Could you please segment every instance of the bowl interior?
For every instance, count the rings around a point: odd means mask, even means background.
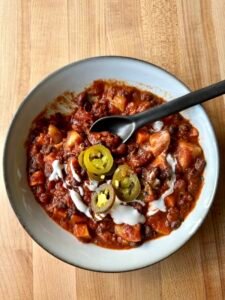
[[[198,128],[200,135],[200,142],[204,150],[207,163],[204,175],[205,181],[201,194],[194,209],[185,220],[180,228],[174,231],[168,236],[148,242],[137,248],[130,250],[113,250],[101,248],[91,244],[82,244],[72,235],[61,228],[53,221],[47,215],[34,198],[27,184],[26,169],[26,152],[24,146],[32,120],[41,112],[46,105],[59,95],[68,90],[80,92],[94,80],[99,79],[110,79],[123,80],[129,84],[152,91],[168,100],[185,94],[190,91],[183,83],[167,72],[151,64],[134,59],[119,57],[99,57],[85,60],[71,64],[57,71],[42,81],[37,87],[32,90],[20,107],[11,125],[6,142],[4,160],[4,172],[7,191],[14,210],[23,226],[36,241],[49,252],[61,259],[74,265],[88,269],[107,272],[132,270],[153,264],[168,256],[180,247],[193,235],[204,219],[213,200],[218,177],[218,154],[215,136],[209,119],[200,105],[187,110],[183,114]]]

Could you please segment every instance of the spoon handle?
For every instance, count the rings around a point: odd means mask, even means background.
[[[167,116],[181,111],[190,107],[201,103],[208,100],[212,99],[225,93],[225,80],[219,82],[214,84],[195,91],[187,94],[176,99],[163,104],[156,107],[134,115],[129,117],[135,123],[136,129],[144,125],[149,122],[153,122]]]

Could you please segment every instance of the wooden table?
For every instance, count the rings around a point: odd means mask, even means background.
[[[44,76],[67,63],[87,57],[99,55],[122,55],[135,57],[152,62],[174,73],[193,89],[198,88],[225,78],[225,0],[201,0],[166,0],[67,0],[0,0],[0,93],[1,108],[0,117],[0,146],[2,151],[7,128],[19,104],[30,89]],[[68,265],[56,259],[40,248],[27,234],[17,220],[10,206],[4,187],[1,167],[0,236],[0,299],[33,299],[37,300],[54,299],[119,299],[225,299],[225,165],[224,161],[225,141],[225,107],[224,98],[219,99],[204,105],[214,125],[218,140],[221,154],[221,176],[214,204],[206,220],[199,231],[183,248],[166,260],[144,270],[121,274],[102,274],[81,270]]]

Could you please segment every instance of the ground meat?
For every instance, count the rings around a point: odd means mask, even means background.
[[[157,198],[155,191],[147,181],[146,183],[145,181],[144,186],[143,192],[144,200],[147,203],[153,201],[154,199],[158,199]]]
[[[67,210],[67,216],[69,220],[73,215],[74,215],[76,211],[75,206],[71,207],[70,206]]]
[[[50,195],[47,193],[41,193],[39,196],[40,203],[41,202],[45,204],[49,203],[51,199]]]
[[[197,158],[195,164],[195,170],[199,173],[197,174],[201,174],[203,171],[205,167],[206,163],[204,159],[205,158]]]
[[[164,181],[165,180],[171,178],[172,172],[171,174],[171,170],[168,166],[168,168],[162,169],[159,171],[159,176],[158,174],[159,179]]]
[[[110,232],[113,233],[114,231],[114,223],[110,220],[104,220],[100,222],[99,222],[97,227],[97,231],[98,233],[108,231],[106,232]]]
[[[137,107],[136,113],[139,113],[144,111],[150,108],[151,107],[151,103],[147,101],[142,101],[144,102],[140,102],[140,103]]]
[[[191,203],[187,202],[186,202],[180,206],[180,216],[183,221],[190,210],[191,206]]]
[[[190,181],[188,185],[188,192],[192,195],[194,195],[200,187],[201,183],[200,185],[200,179],[196,178],[195,179],[195,180]]]
[[[92,105],[90,101],[89,102],[89,97],[87,92],[85,91],[81,93],[76,97],[75,101],[79,106],[84,108],[86,110],[84,111],[90,112],[92,108]]]
[[[92,193],[85,185],[83,189],[84,191],[83,201],[87,204],[89,204],[91,200],[91,197]]]
[[[71,119],[72,124],[74,124],[81,123],[83,128],[87,129],[87,128],[89,129],[91,124],[93,123],[94,119],[93,114],[91,112],[87,112],[83,107],[79,107],[76,112]]]
[[[43,145],[40,151],[40,153],[44,154],[48,154],[53,151],[54,151],[54,149],[53,145],[49,144],[50,145]]]
[[[121,139],[117,136],[111,133],[107,132],[91,132],[88,134],[88,138],[89,142],[93,145],[96,144],[101,143],[107,147],[112,149],[112,148],[114,149],[119,146],[120,142],[121,144]]]
[[[140,99],[142,101],[146,101],[152,103],[152,102],[155,98],[153,94],[144,92],[142,94],[141,92]]]
[[[87,96],[87,92],[85,91],[81,93],[75,98],[75,102],[79,105],[77,106],[84,106],[85,101],[86,103]]]
[[[50,116],[50,120],[48,120],[48,125],[49,123],[55,125],[57,128],[64,129],[64,130],[67,129],[67,118],[65,118],[65,116],[61,113],[57,112],[56,114]]]
[[[196,170],[195,166],[192,168],[187,170],[188,187],[188,192],[192,195],[194,195],[200,187],[201,185],[201,177],[199,175],[199,170]]]
[[[158,188],[161,182],[159,178],[158,177],[160,173],[160,169],[158,167],[154,167],[150,166],[151,167],[147,169],[147,168],[142,171],[142,176],[143,182],[148,182],[148,184],[150,184],[153,189]]]
[[[96,120],[97,119],[108,115],[108,111],[109,111],[108,107],[108,103],[106,102],[102,102],[98,101],[100,102],[95,102],[92,107],[92,112]]]
[[[180,206],[180,208],[183,204],[187,203],[191,203],[193,200],[193,196],[187,192],[180,194],[177,201],[178,206]]]
[[[175,183],[174,188],[175,191],[180,193],[184,193],[186,190],[187,185],[186,181],[182,179],[178,179]]]
[[[128,149],[126,144],[121,144],[114,150],[113,148],[113,154],[121,156],[122,155],[126,155]]]
[[[143,236],[145,239],[149,239],[153,237],[154,235],[154,231],[151,226],[147,225],[144,225],[143,228]]]
[[[172,139],[173,137],[173,135],[174,137],[177,132],[178,128],[174,125],[170,125],[168,129],[170,134],[171,134]]]
[[[115,163],[118,165],[125,164],[126,162],[126,157],[115,157]]]
[[[181,124],[178,128],[178,138],[184,139],[188,139],[188,135],[191,128],[189,124]]]
[[[58,204],[57,207],[61,207],[64,208],[67,202],[68,198],[68,194],[67,192],[63,187],[61,182],[57,182],[59,183],[56,183],[53,197],[53,202]]]
[[[130,102],[126,107],[125,114],[130,115],[132,115],[136,113],[137,111],[137,106],[134,102]]]
[[[105,85],[103,81],[101,80],[97,80],[95,81],[94,81],[92,86],[87,89],[88,93],[92,96],[99,96],[97,97],[101,98],[105,88]]]
[[[170,226],[172,229],[177,228],[181,225],[180,212],[178,208],[174,207],[170,208],[169,209],[167,215],[167,219],[170,225]]]
[[[29,164],[31,169],[30,170],[32,174],[35,170],[42,169],[43,165],[43,157],[42,153],[39,153],[34,156],[32,156],[29,162]]]
[[[138,151],[132,151],[128,156],[128,164],[134,169],[139,168],[137,167],[142,167],[149,163],[152,158],[152,154],[151,153],[144,150],[140,148],[139,147]]]

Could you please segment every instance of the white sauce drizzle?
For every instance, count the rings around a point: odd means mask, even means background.
[[[103,220],[106,216],[107,214],[102,213],[100,214],[94,214],[95,219],[98,221],[99,221]]]
[[[94,180],[90,180],[89,183],[85,182],[85,186],[87,186],[90,191],[95,191],[97,189],[99,182]]]
[[[53,170],[49,178],[50,181],[59,179],[60,177],[63,181],[63,187],[66,189],[68,189],[70,196],[74,204],[78,210],[86,215],[87,217],[92,218],[91,213],[90,215],[90,210],[88,206],[82,202],[81,196],[85,195],[84,194],[83,188],[79,186],[78,187],[80,194],[77,192],[68,188],[68,182],[63,180],[62,169],[65,168],[66,170],[67,165],[64,165],[64,166],[59,163],[59,160],[55,160],[52,164]],[[75,171],[71,162],[71,170],[74,178],[75,177],[77,177],[78,176]],[[75,178],[78,182],[79,181],[80,181],[80,176],[79,179],[79,180],[77,180],[78,178]],[[73,175],[76,174],[75,176]]]
[[[143,215],[138,212],[138,210],[133,207],[128,205],[124,205],[120,199],[116,197],[115,201],[112,207],[108,213],[95,215],[96,220],[103,220],[107,214],[110,214],[116,224],[122,224],[124,223],[130,225],[134,225],[140,223],[144,223],[146,219]],[[58,160],[54,160],[52,164],[53,169],[52,173],[49,178],[49,180],[55,180],[61,178],[63,182],[63,187],[68,189],[71,198],[74,204],[78,210],[86,215],[87,217],[92,218],[89,207],[83,202],[81,196],[85,195],[84,194],[83,188],[80,186],[77,187],[79,192],[72,190],[68,188],[68,182],[63,180],[62,170],[65,166],[61,165]],[[95,191],[99,184],[99,182],[94,180],[90,180],[89,183],[85,182],[85,186],[86,185],[90,191]],[[77,180],[77,175],[71,163],[71,168],[72,174],[75,179],[80,182],[82,179]],[[131,202],[137,202],[143,205],[145,204],[140,200],[136,199]]]
[[[118,224],[122,224],[135,225],[139,223],[144,223],[146,219],[145,218],[145,217],[141,214],[134,208],[132,206],[124,205],[124,202],[122,201],[116,196],[116,198],[112,208],[107,213],[95,214],[95,218],[98,222],[102,220],[107,216],[105,215],[110,214],[113,219],[114,223]],[[142,202],[142,206],[143,205],[145,204],[140,200],[134,200],[131,202]]]
[[[60,164],[59,160],[54,160],[52,164],[53,171],[52,172],[49,178],[49,181],[58,180],[59,178],[63,179],[62,171],[63,167],[64,166]]]
[[[63,182],[63,187],[66,189],[68,189],[68,186],[71,186],[70,182],[66,180],[64,181]]]
[[[71,161],[70,166],[72,174],[73,177],[76,181],[81,182],[81,178],[80,177],[76,172],[73,166],[72,162]]]
[[[84,195],[84,191],[82,187],[80,186],[78,186],[78,189],[81,196],[83,196]]]
[[[168,183],[169,188],[163,193],[159,199],[151,202],[149,204],[147,215],[150,216],[151,216],[158,212],[159,210],[165,212],[167,209],[164,200],[165,198],[174,192],[174,185],[176,181],[175,169],[177,162],[171,155],[172,154],[168,154],[166,158],[166,159],[168,163],[171,167],[172,171],[172,176],[170,180]]]
[[[118,224],[122,224],[124,223],[130,225],[135,225],[139,223],[144,223],[146,219],[145,218],[142,214],[141,214],[134,208],[130,206],[124,205],[122,203],[122,201],[121,201],[116,197],[114,204],[109,213],[113,219],[114,223]]]
[[[158,132],[163,128],[164,124],[162,121],[157,121],[153,123],[152,126],[155,132]]]
[[[76,191],[72,190],[69,189],[70,196],[73,202],[78,210],[86,215],[87,217],[92,218],[91,213],[90,215],[90,210],[87,205],[82,202],[80,195]]]
[[[136,209],[130,206],[120,205],[118,205],[114,207],[113,208],[110,212],[111,215],[113,219],[114,223],[118,224],[122,224],[124,223],[130,225],[134,225],[140,223],[144,223],[145,221],[145,217],[139,213]]]

